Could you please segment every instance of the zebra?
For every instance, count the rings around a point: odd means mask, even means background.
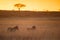
[[[18,30],[18,26],[14,26],[16,27],[11,28],[13,27],[9,27],[8,30],[8,31],[12,32],[16,32],[14,31]]]

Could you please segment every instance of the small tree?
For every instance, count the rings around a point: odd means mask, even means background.
[[[57,10],[60,11],[60,9]]]
[[[18,8],[19,12],[21,7],[25,7],[25,5],[23,4],[18,3],[18,4],[13,5]]]

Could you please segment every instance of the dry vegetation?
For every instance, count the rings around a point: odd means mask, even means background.
[[[35,12],[35,11],[2,11],[2,10],[0,10],[0,40],[60,40],[60,12],[43,12],[43,11],[40,11],[40,12]],[[15,32],[10,32],[7,30],[9,27],[13,27],[15,26],[18,25],[19,28],[19,30],[16,30]],[[36,29],[35,30],[27,30],[28,27],[31,27],[32,25],[35,25],[36,26]],[[43,18],[43,19],[35,19],[33,17],[37,17],[37,18],[39,17],[42,18],[42,17],[46,17],[47,19],[45,19]],[[56,19],[53,20],[49,19],[50,16],[52,18],[52,17],[57,17]],[[15,17],[24,17],[25,19],[22,18],[15,18]],[[32,17],[32,19],[29,19],[28,18],[26,19],[26,17]],[[8,18],[8,19],[5,19],[5,18]],[[12,19],[13,16],[13,19]],[[4,18],[2,19],[2,18]],[[57,18],[59,18],[57,19]],[[47,17],[48,17],[48,18]],[[59,19],[59,20],[58,19]]]
[[[60,17],[60,12],[53,11],[49,12],[39,11],[40,12],[32,11],[1,11],[0,9],[0,18],[5,17]]]

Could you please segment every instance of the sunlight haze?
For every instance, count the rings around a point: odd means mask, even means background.
[[[60,9],[60,5],[58,4],[60,4],[60,0],[0,0],[0,10],[18,10],[15,6],[14,8],[14,4],[20,3],[26,5],[26,7],[22,7],[21,10],[25,10],[36,11],[48,10],[51,11],[58,11],[56,10]]]

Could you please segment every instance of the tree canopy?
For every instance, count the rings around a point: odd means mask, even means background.
[[[21,7],[25,7],[25,5],[20,3],[13,5],[18,8],[19,12]]]

